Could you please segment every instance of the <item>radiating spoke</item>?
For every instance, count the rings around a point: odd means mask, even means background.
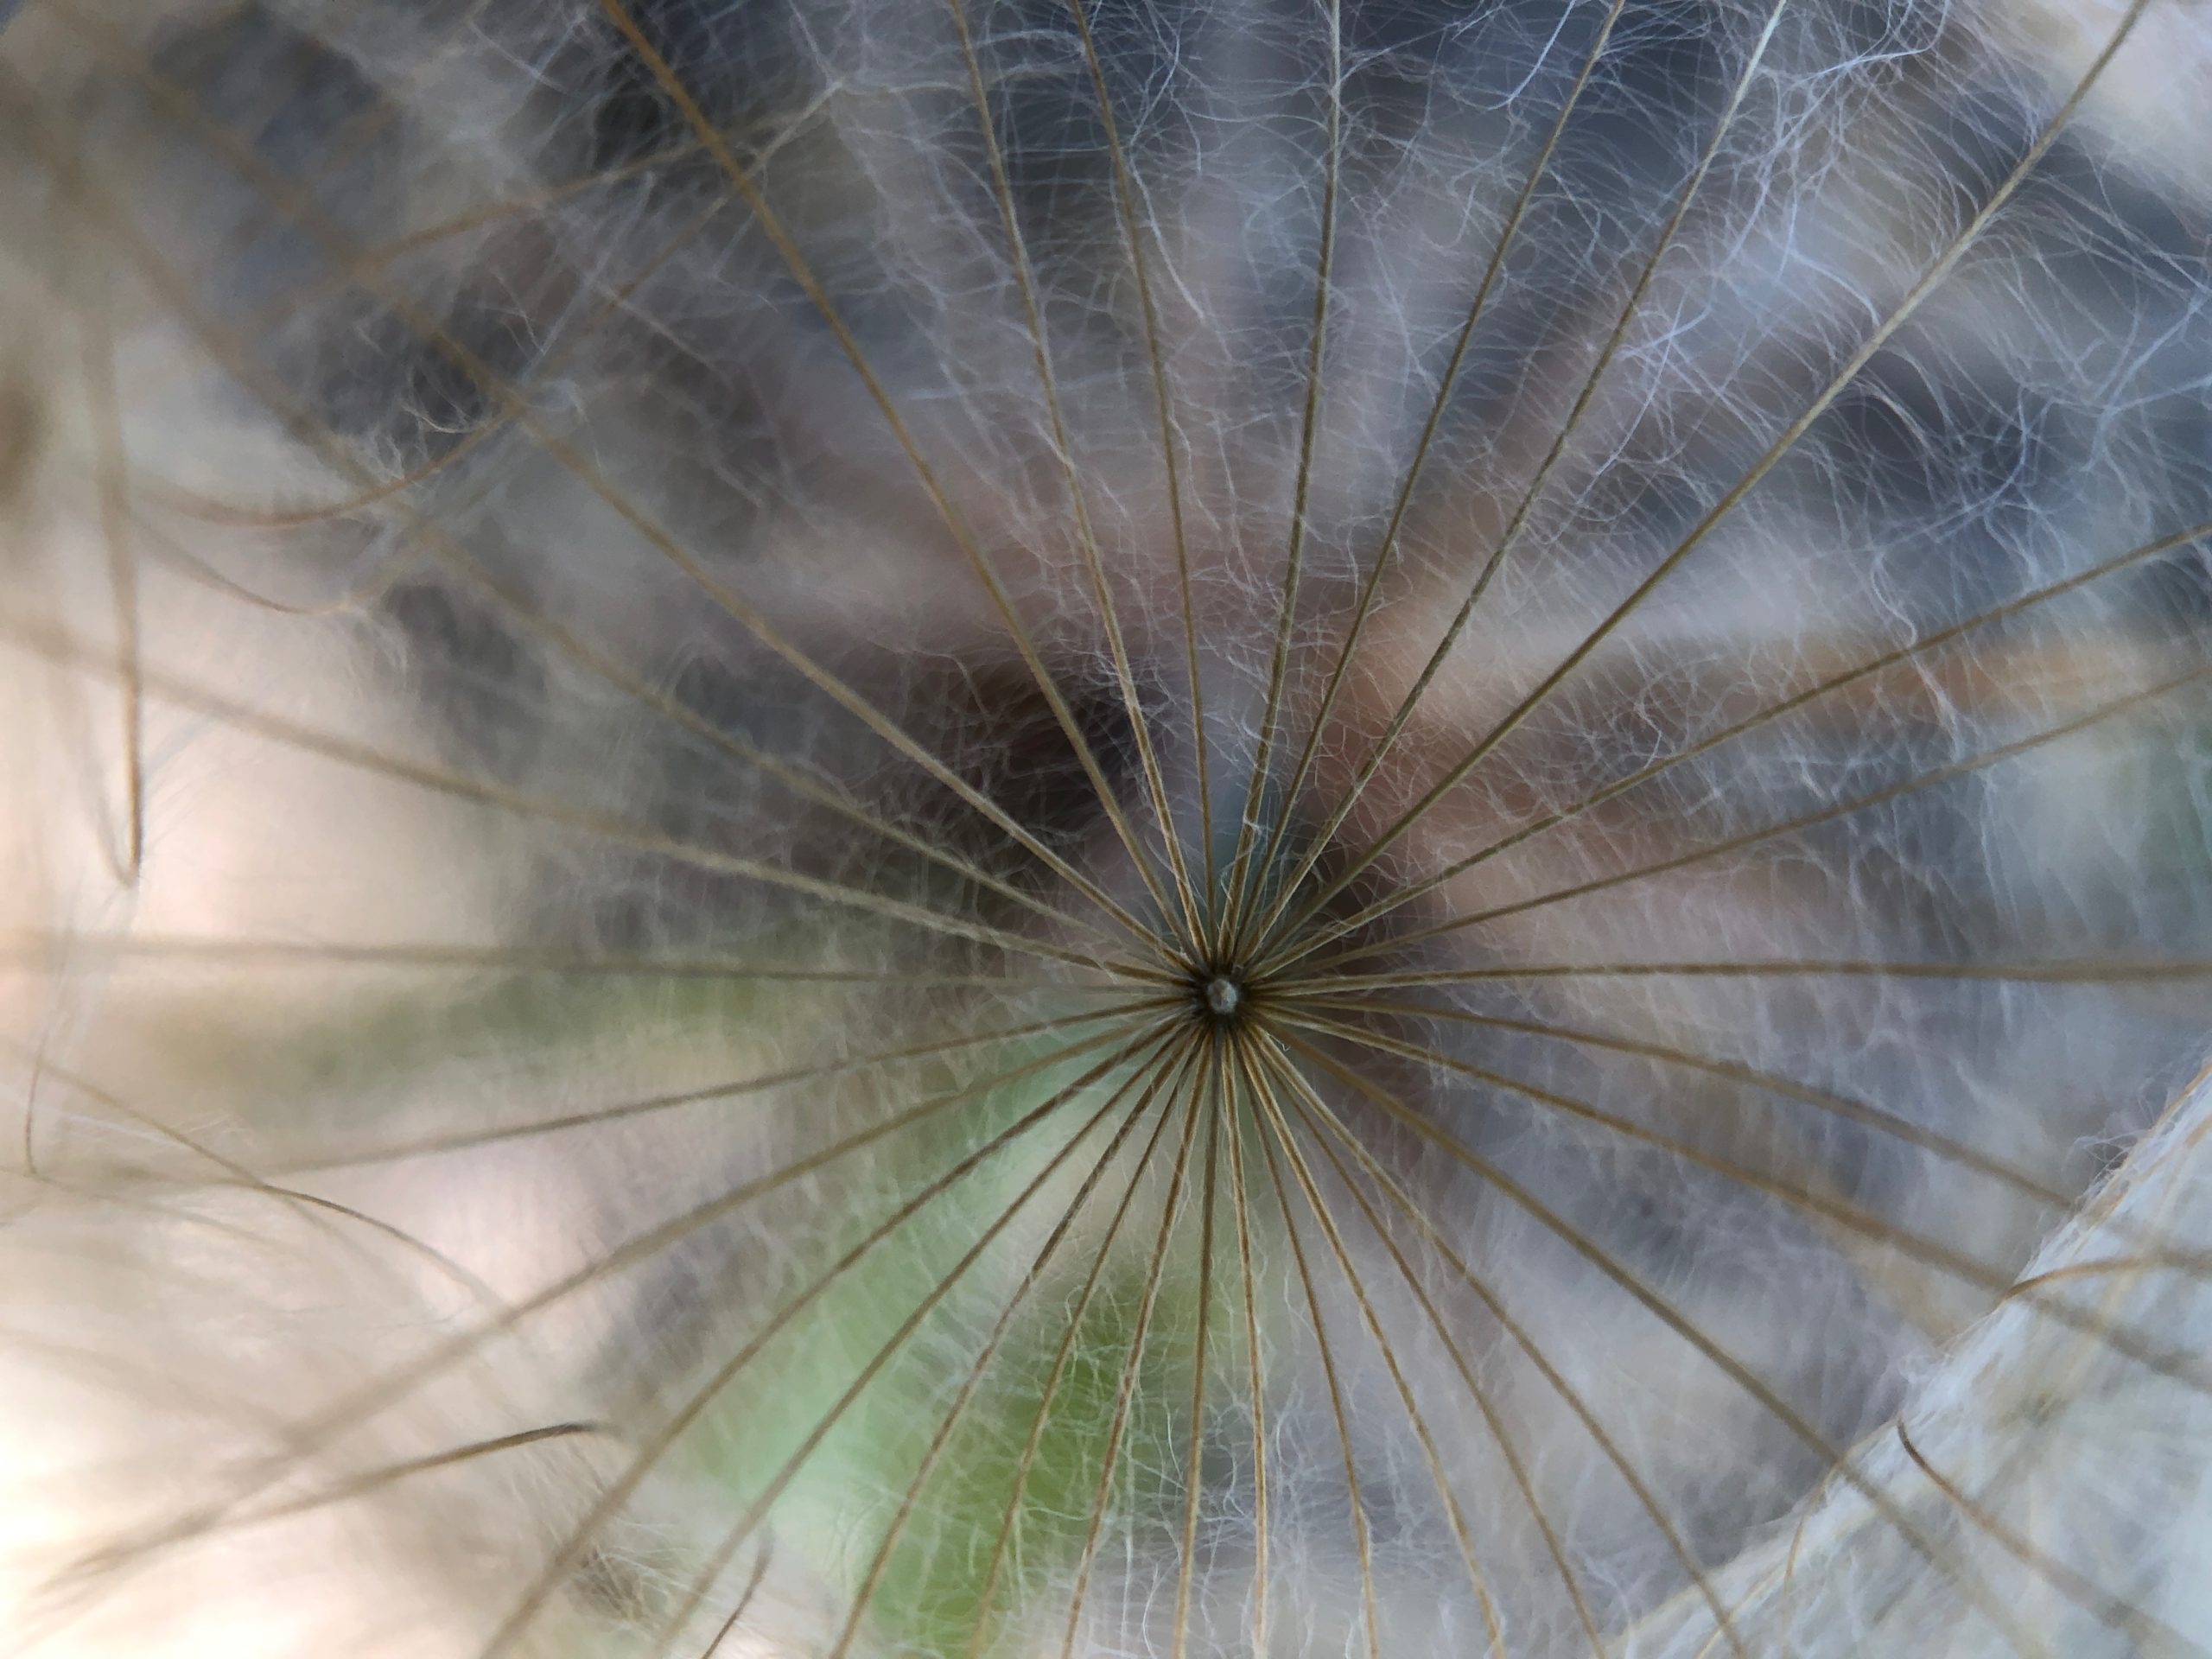
[[[1342,1460],[1350,1523],[1359,1576],[1364,1643],[1369,1659],[1382,1659],[1376,1591],[1373,1573],[1371,1531],[1357,1473],[1341,1382],[1316,1290],[1274,1148],[1281,1115],[1266,1076],[1261,1071],[1247,1044],[1236,1043],[1231,1049],[1259,1122],[1256,1136],[1283,1224],[1284,1241],[1288,1248],[1310,1321]]]
[[[990,1619],[1033,1471],[1057,1394],[1122,1227],[1169,1125],[1176,1120],[1177,1096],[1197,1065],[1197,1052],[1188,1050],[1178,1058],[1166,1092],[1166,1097],[1114,1212],[1107,1223],[1084,1282],[1071,1303],[1037,1402],[1025,1443],[1017,1459],[978,1596],[966,1659],[980,1659],[990,1629]]]
[[[553,1554],[480,1651],[480,1659],[495,1659],[510,1650],[545,1603],[581,1560],[596,1531],[622,1510],[652,1469],[763,1351],[858,1262],[978,1167],[1148,1047],[1156,1052],[1165,1038],[1156,1027],[1097,1064],[917,1190],[772,1315],[636,1450],[622,1473],[599,1493],[590,1510]],[[1034,1195],[1122,1098],[1124,1090],[1116,1089],[999,1215],[884,1344],[752,1505],[671,1623],[678,1629],[821,1440],[899,1348]]]
[[[1262,871],[1274,868],[1295,817],[1288,806],[1300,798],[1396,546],[1404,519],[1439,431],[1477,327],[1531,204],[1573,114],[1610,41],[1627,0],[1611,0],[1592,41],[1535,157],[1522,187],[1510,207],[1449,353],[1428,412],[1415,442],[1306,739],[1283,796],[1287,806],[1270,831],[1256,867]],[[1296,888],[1294,880],[1237,944],[1223,953],[1231,959],[1242,959],[1253,950]]]
[[[1137,1093],[1139,1103],[1128,1119],[1131,1123],[1152,1095],[1146,1084],[1157,1082],[1175,1037],[1160,1031],[1129,1073],[977,1235],[955,1263],[918,1300],[887,1339],[860,1365],[830,1408],[817,1419],[715,1548],[664,1622],[660,1641],[652,1645],[656,1659],[677,1638],[708,1592],[834,1428],[987,1250],[1125,1100]],[[629,1470],[600,1499],[594,1511],[601,1522],[618,1513],[653,1461],[668,1452],[789,1321],[783,1310],[698,1389],[639,1452]],[[903,1224],[904,1216],[878,1228],[785,1307],[792,1316],[810,1305],[836,1277]],[[588,1516],[567,1548],[546,1570],[539,1585],[549,1592],[576,1560],[594,1523]],[[1052,1101],[1030,1121],[1040,1122],[1073,1095]],[[497,1636],[485,1651],[485,1659],[493,1659],[505,1646]],[[1096,1069],[1079,1087],[1102,1081],[1104,1069]]]
[[[1866,660],[1745,716],[1682,748],[1667,754],[1538,819],[1431,875],[1395,887],[1389,896],[1338,922],[1308,931],[1288,942],[1267,962],[1273,972],[1409,903],[1415,902],[1482,864],[1615,799],[1679,766],[1838,692],[2114,575],[2212,537],[2211,520],[2133,546],[2126,551]]]
[[[565,948],[426,943],[353,944],[324,940],[28,930],[0,930],[0,970],[60,972],[75,957],[111,965],[214,964],[231,969],[290,973],[305,967],[372,971],[431,971],[531,977],[871,985],[887,984],[922,990],[966,989],[1128,996],[1128,982],[1072,980],[1047,982],[1006,974],[939,974],[920,966],[880,969],[801,966],[709,955],[588,953]]]
[[[1620,977],[1776,979],[1832,977],[2068,985],[2160,984],[2212,980],[2212,959],[2188,957],[2130,961],[2088,957],[1934,962],[1851,958],[1751,958],[1650,962],[1536,963],[1410,970],[1363,975],[1332,973],[1299,985],[1269,988],[1269,996],[1286,1002],[1378,989],[1427,988],[1458,983]]]
[[[2024,1170],[1870,1103],[1810,1086],[1772,1071],[1718,1059],[1669,1045],[1592,1031],[1548,1021],[1521,1019],[1426,1004],[1347,996],[1315,998],[1303,1005],[1327,1013],[1443,1020],[1486,1029],[1514,1032],[1656,1060],[1796,1101],[1837,1119],[1866,1127],[1982,1175],[2057,1211],[2075,1202],[2071,1196]]]
[[[1948,1277],[1995,1296],[2015,1290],[2017,1274],[1885,1219],[1858,1205],[1737,1161],[1594,1106],[1589,1102],[1446,1054],[1331,1020],[1297,1015],[1284,1021],[1338,1039],[1444,1069],[1491,1087],[1516,1094],[1548,1109],[1655,1148],[1889,1248]],[[2108,1329],[2061,1299],[2031,1295],[2024,1297],[2041,1316],[2088,1335],[2129,1358],[2197,1392],[2212,1396],[2212,1376],[2191,1357],[2129,1329]],[[2162,1263],[2212,1275],[2212,1254],[2188,1252]],[[1448,1132],[1430,1125],[1426,1132],[1440,1145],[1465,1150]]]
[[[1116,942],[1096,923],[1078,919],[1018,886],[989,874],[968,859],[865,808],[842,791],[755,745],[739,739],[635,673],[529,602],[518,588],[477,565],[460,565],[454,572],[492,600],[501,612],[536,638],[547,641],[561,654],[671,725],[703,741],[721,753],[772,779],[795,797],[822,806],[870,834],[913,853],[969,883],[1059,926],[1087,932],[1106,947]]]
[[[1423,1004],[1349,996],[1311,998],[1298,1006],[1330,1014],[1443,1020],[1481,1028],[1514,1032],[1656,1060],[1796,1101],[1829,1116],[1867,1128],[1984,1177],[2061,1215],[2076,1206],[2079,1198],[2021,1167],[1873,1103],[1810,1085],[1773,1071],[1700,1054],[1673,1046],[1559,1024]],[[2126,1259],[2134,1266],[2158,1265],[2194,1274],[2202,1271],[2197,1253],[2182,1251],[2122,1217],[2110,1217],[2101,1224],[2120,1239],[2142,1241],[2149,1255]],[[2004,1294],[2007,1300],[2047,1278],[2065,1277],[2082,1269],[2077,1267],[2012,1282]]]
[[[1205,1103],[1207,1141],[1202,1192],[1202,1217],[1196,1302],[1192,1388],[1183,1469],[1185,1486],[1175,1608],[1172,1626],[1172,1659],[1184,1659],[1188,1645],[1189,1619],[1197,1567],[1198,1518],[1204,1484],[1202,1475],[1209,1361],[1209,1324],[1212,1296],[1219,1155],[1225,1107],[1217,1074],[1210,1079],[1211,1086],[1200,1085]]]
[[[2058,1214],[2072,1210],[2081,1199],[2027,1170],[1873,1103],[1815,1087],[1777,1072],[1694,1053],[1676,1046],[1558,1024],[1408,1002],[1347,997],[1316,997],[1297,1006],[1329,1014],[1428,1019],[1528,1034],[1656,1060],[1799,1102],[1826,1116],[1860,1125],[1996,1182]],[[2024,1294],[2047,1280],[2062,1279],[2083,1272],[2155,1266],[2201,1276],[2212,1266],[2212,1257],[2180,1249],[2120,1217],[2101,1224],[2118,1238],[2141,1242],[2146,1254],[2118,1259],[2104,1268],[2081,1264],[2009,1283],[2000,1301]]]
[[[1302,1101],[1299,1109],[1323,1156],[1397,1267],[1403,1280],[1421,1304],[1440,1340],[1453,1357],[1454,1365],[1507,1463],[1517,1490],[1530,1511],[1596,1658],[1604,1659],[1605,1645],[1570,1567],[1556,1531],[1537,1500],[1523,1462],[1443,1319],[1382,1219],[1353,1184],[1349,1170],[1319,1133],[1310,1105]],[[1446,1497],[1453,1510],[1453,1523],[1467,1560],[1470,1577],[1482,1599],[1494,1649],[1502,1651],[1502,1632],[1481,1579],[1455,1498]],[[1275,1052],[1268,1058],[1297,1096],[1310,1096],[1310,1088]],[[1441,1469],[1432,1449],[1426,1448],[1441,1491],[1446,1491]]]
[[[1048,942],[1027,938],[828,878],[811,876],[673,836],[612,815],[533,794],[439,765],[410,759],[259,710],[162,672],[141,676],[147,692],[162,701],[216,720],[238,731],[357,770],[531,821],[576,831],[626,851],[661,858],[704,873],[751,880],[926,930],[1027,956],[1045,957],[1140,982],[1173,983],[1176,976],[1164,969],[1109,961]],[[66,632],[0,616],[0,648],[17,649],[66,665],[105,672],[107,661]]]
[[[2044,1649],[1964,1563],[1952,1558],[1902,1507],[1885,1487],[1859,1466],[1852,1452],[1835,1446],[1772,1386],[1675,1306],[1496,1164],[1442,1133],[1393,1093],[1345,1067],[1294,1033],[1281,1033],[1281,1040],[1292,1050],[1453,1158],[1597,1269],[1603,1276],[1669,1329],[1869,1502],[1914,1553],[1945,1575],[2018,1654],[2039,1656]]]
[[[1040,656],[1003,582],[950,500],[918,442],[828,291],[750,175],[693,95],[637,22],[628,0],[598,0],[601,8],[698,137],[835,340],[881,416],[919,485],[989,596],[1033,679],[1054,715],[1135,868],[1166,923],[1174,911],[1090,744]],[[1179,954],[1170,941],[1154,933],[1152,940],[1166,955]],[[724,586],[716,582],[709,590],[720,600]]]
[[[2102,702],[2071,720],[1916,774],[1901,781],[1663,859],[1446,920],[1399,936],[1391,944],[1405,947],[1740,852],[1948,783],[2084,732],[2212,678],[2212,663],[2200,663],[2146,687]],[[1314,974],[1365,953],[1356,947],[1310,965]]]
[[[422,551],[434,555],[450,574],[486,596],[503,614],[578,666],[664,720],[741,763],[766,773],[800,798],[820,804],[860,826],[1057,924],[1090,928],[1034,896],[988,874],[971,862],[870,812],[791,765],[735,737],[658,688],[533,605],[519,585],[501,579],[471,558],[466,549],[427,517],[409,508],[405,512]],[[694,217],[613,292],[598,311],[569,334],[539,369],[540,378],[550,377],[595,332],[628,304],[639,288],[703,230],[728,204],[718,200]],[[511,421],[524,418],[524,404],[510,398],[505,412],[467,435],[436,463],[448,466]],[[393,557],[371,591],[398,578],[418,555]],[[237,362],[243,353],[225,353]],[[480,495],[496,487],[487,482]]]
[[[1186,1073],[1195,1039],[1185,1035],[1163,1052],[1112,1139],[1089,1167],[969,1364],[953,1401],[943,1416],[853,1596],[852,1607],[828,1659],[845,1659],[915,1508],[965,1411],[1015,1319],[1088,1204],[1096,1186],[1156,1099],[1175,1075]],[[1116,1219],[1117,1224],[1138,1186],[1147,1159],[1139,1158]],[[1161,1113],[1147,1152],[1173,1114],[1173,1099]],[[1117,1228],[1109,1227],[1101,1249],[1102,1262]]]
[[[1268,875],[1263,866],[1252,863],[1254,842],[1282,707],[1308,528],[1309,497],[1320,415],[1336,238],[1342,140],[1344,75],[1341,0],[1325,0],[1329,28],[1325,162],[1319,205],[1319,232],[1310,334],[1306,357],[1302,405],[1284,580],[1275,621],[1268,681],[1251,768],[1226,881],[1220,937],[1231,944],[1242,937],[1244,912],[1259,900]],[[1287,815],[1293,805],[1287,798],[1280,810]]]
[[[1345,1147],[1362,1171],[1408,1220],[1535,1368],[1548,1389],[1566,1405],[1658,1529],[1687,1575],[1705,1599],[1732,1646],[1742,1651],[1726,1609],[1679,1529],[1615,1438],[1485,1280],[1477,1274],[1432,1219],[1303,1077],[1272,1033],[1263,1040],[1302,1102],[1304,1115]],[[1334,1150],[1324,1140],[1320,1145],[1371,1226],[1399,1263],[1402,1274],[1422,1306],[1505,1461],[1545,1544],[1593,1653],[1603,1656],[1606,1646],[1567,1558],[1564,1545],[1537,1498],[1531,1474],[1466,1356],[1376,1213],[1351,1181]]]
[[[1234,1110],[1243,1079],[1234,1069],[1229,1041],[1217,1036],[1211,1046],[1215,1093],[1230,1118],[1227,1135],[1233,1217],[1235,1221],[1248,1365],[1254,1489],[1254,1560],[1251,1613],[1252,1651],[1255,1656],[1268,1654],[1268,1594],[1269,1519],[1265,1378],[1257,1311],[1258,1283],[1254,1267],[1249,1200],[1243,1148],[1244,1117]]]
[[[606,478],[601,469],[575,445],[561,438],[534,415],[517,390],[423,314],[418,306],[387,288],[380,291],[397,315],[493,397],[557,465],[583,483],[655,550],[671,563],[721,610],[786,664],[1116,919],[1146,947],[1174,955],[1164,939],[1052,849],[799,646]],[[122,214],[98,199],[73,153],[53,141],[21,79],[0,72],[0,88],[48,143],[55,168],[86,194],[91,205],[168,306],[204,338],[220,336],[184,285]],[[207,127],[187,102],[177,118],[207,136],[259,188],[286,200],[292,194],[287,183],[230,135]],[[308,204],[293,204],[295,213],[338,257],[359,252]],[[133,58],[129,67],[173,111],[180,102],[177,94]],[[67,16],[73,26],[89,30],[93,27],[73,11]],[[318,435],[286,425],[312,442]],[[1057,703],[1058,691],[1046,683],[1041,689]],[[1096,771],[1086,746],[1078,752]],[[62,0],[40,0],[56,8]]]
[[[1165,781],[1105,570],[1064,413],[1030,257],[1018,220],[1004,159],[968,20],[965,0],[946,0],[958,36],[972,99],[982,132],[1010,261],[1018,285],[1053,450],[1061,465],[1080,547],[1147,791],[1152,802],[1184,923],[1183,950],[1195,962],[1205,953],[1205,927],[1170,806]]]
[[[530,602],[520,587],[471,562],[459,544],[417,512],[403,509],[422,532],[410,551],[392,556],[375,576],[334,604],[290,612],[294,614],[322,614],[351,608],[387,592],[423,556],[435,556],[448,574],[484,596],[501,614],[579,668],[631,699],[645,710],[728,757],[771,778],[797,798],[823,806],[868,832],[918,855],[962,879],[1058,925],[1090,933],[1105,945],[1115,941],[1098,924],[1070,915],[1032,893],[989,874],[960,855],[874,813],[800,768],[723,730]],[[267,599],[234,589],[249,602],[269,608]],[[207,572],[225,588],[235,588],[215,572]]]
[[[1313,1217],[1322,1231],[1360,1310],[1363,1321],[1398,1394],[1447,1517],[1482,1618],[1491,1653],[1502,1656],[1505,1652],[1503,1633],[1485,1574],[1478,1563],[1465,1514],[1398,1356],[1382,1325],[1281,1108],[1271,1096],[1263,1096],[1260,1103]],[[1257,1064],[1262,1075],[1300,1087],[1302,1083],[1272,1052],[1264,1052]]]
[[[1060,1650],[1060,1659],[1074,1659],[1075,1645],[1116,1475],[1120,1471],[1118,1459],[1159,1295],[1189,1165],[1189,1156],[1202,1112],[1195,1093],[1170,1100],[1169,1110],[1181,1109],[1182,1128],[1161,1206],[1160,1224],[1152,1249],[1109,1420],[1099,1446],[1100,1477],[1090,1504],[1084,1535],[1077,1553]]]
[[[1169,528],[1175,556],[1191,708],[1191,721],[1205,886],[1200,908],[1202,919],[1210,918],[1217,900],[1212,813],[1204,694],[1200,672],[1182,484],[1166,362],[1141,221],[1137,214],[1135,185],[1090,20],[1087,0],[1067,0],[1090,79],[1114,184],[1116,212],[1128,251],[1154,394],[1154,410],[1160,435]],[[1209,931],[1208,949],[1216,947]]]
[[[753,1077],[645,1096],[543,1120],[444,1133],[359,1149],[316,1155],[284,1168],[282,1173],[319,1173],[441,1155],[641,1118],[692,1106],[728,1100],[889,1065],[942,1058],[960,1051],[1077,1029],[1103,1020],[1129,1020],[1134,1015],[1166,1014],[1170,1004],[1141,1001],[1055,1016],[1015,1027],[952,1037],[769,1073]]]
[[[1499,538],[1480,568],[1463,603],[1292,875],[1255,931],[1255,944],[1262,949],[1306,880],[1336,839],[1471,621],[1499,569],[1516,543],[1639,312],[1664,257],[1677,237],[1748,95],[1789,0],[1773,0],[1758,35],[1734,79],[1727,100],[1675,202],[1582,385]],[[1346,875],[1305,908],[1291,930],[1318,912],[1388,847],[1378,842]],[[1502,731],[1483,740],[1485,744],[1503,740]],[[1478,753],[1466,764],[1469,770],[1483,758]]]
[[[2006,175],[1836,372],[1743,474],[1729,486],[1680,541],[1598,625],[1420,798],[1394,821],[1306,906],[1290,927],[1293,931],[1356,880],[1520,726],[1616,631],[1791,450],[1945,280],[2043,159],[2133,31],[2151,0],[2130,0],[2126,10],[2090,64]],[[1780,0],[1760,43],[1762,51],[1780,16]],[[1338,824],[1351,810],[1347,804],[1338,808]],[[1401,705],[1401,715],[1410,715],[1411,701]]]
[[[461,1331],[404,1365],[392,1369],[290,1428],[283,1452],[240,1470],[232,1491],[201,1503],[143,1536],[127,1539],[85,1558],[72,1573],[117,1568],[195,1536],[246,1500],[281,1478],[296,1463],[380,1414],[539,1312],[648,1261],[763,1198],[906,1129],[1096,1052],[1123,1034],[1122,1046],[1076,1082],[1059,1088],[1022,1122],[1031,1124],[1159,1038],[1155,1025],[1128,1035],[1112,1029],[1071,1042],[918,1103],[691,1206],[669,1220],[622,1242],[553,1283],[505,1306],[496,1317]],[[941,1186],[957,1180],[965,1169],[939,1181]]]
[[[427,552],[437,553],[448,571],[486,594],[510,617],[591,674],[734,758],[764,770],[803,798],[814,800],[977,884],[1059,923],[1082,926],[1054,907],[983,872],[968,861],[869,813],[788,765],[723,732],[532,607],[514,586],[502,582],[474,563],[461,545],[427,517],[409,508],[404,512]],[[179,307],[239,377],[259,385],[265,402],[282,412],[286,400],[269,392],[266,376],[254,372],[242,349],[209,322]],[[372,597],[404,575],[415,555],[397,556],[360,591],[346,595],[342,608]],[[685,244],[723,204],[715,203],[707,214],[697,217],[646,266],[646,274]],[[644,274],[639,275],[568,344],[571,347],[618,308]],[[129,664],[133,703],[136,707],[137,671],[135,653]],[[521,418],[521,404],[510,397],[506,418]],[[464,448],[491,431],[486,426],[461,441]],[[359,466],[341,454],[346,471],[359,472]],[[932,759],[929,766],[939,773],[945,769]],[[293,410],[287,423],[305,419]],[[963,799],[975,793],[962,784]]]

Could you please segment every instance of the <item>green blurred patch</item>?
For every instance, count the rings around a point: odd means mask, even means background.
[[[794,1548],[848,1596],[859,1592],[891,1528],[899,1526],[864,1615],[868,1650],[957,1659],[969,1652],[980,1624],[1001,1643],[1012,1620],[1058,1622],[1065,1607],[1024,1605],[1027,1586],[1068,1584],[1099,1494],[1108,1440],[1135,1342],[1185,1097],[1179,1095],[1169,1123],[1078,1321],[1049,1402],[1045,1395],[1080,1294],[1160,1108],[1156,1103],[1126,1141],[1027,1296],[932,1461],[930,1453],[988,1338],[1084,1174],[1109,1143],[1130,1103],[1117,1106],[893,1352],[807,1457],[772,1512],[777,1548]],[[768,1488],[893,1336],[1121,1079],[1111,1076],[1082,1090],[856,1262],[769,1346],[759,1364],[714,1413],[697,1440],[697,1466],[749,1504]],[[1200,1122],[1114,1460],[1102,1549],[1135,1534],[1156,1549],[1179,1535],[1184,1454],[1196,1343],[1205,1131]],[[913,1168],[933,1175],[1080,1077],[1089,1060],[1059,1065],[978,1099]],[[1216,1291],[1208,1333],[1211,1370],[1224,1367],[1243,1315],[1221,1266],[1232,1245],[1224,1198],[1216,1220]],[[899,1201],[886,1195],[830,1229],[785,1301],[866,1236]],[[999,1071],[1058,1043],[999,1052],[987,1069]],[[1003,1526],[1008,1545],[987,1607],[995,1543]]]

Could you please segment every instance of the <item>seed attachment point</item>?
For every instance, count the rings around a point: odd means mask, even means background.
[[[1233,1018],[1239,1013],[1243,999],[1243,988],[1236,980],[1225,975],[1216,975],[1207,981],[1204,988],[1204,999],[1208,1008],[1217,1018],[1226,1020]]]

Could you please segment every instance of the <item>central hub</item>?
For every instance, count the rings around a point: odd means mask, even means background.
[[[1204,999],[1208,1008],[1217,1019],[1229,1020],[1237,1016],[1243,1003],[1244,992],[1236,980],[1226,975],[1217,974],[1206,981],[1204,988]]]

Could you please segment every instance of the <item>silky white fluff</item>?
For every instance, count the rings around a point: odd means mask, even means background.
[[[83,1654],[1506,1655],[2205,1651],[2200,1158],[2212,918],[2207,826],[2212,327],[2204,262],[2212,24],[2191,0],[29,0],[0,35],[0,1039],[16,1116],[0,1233],[0,1593],[22,1651]]]

